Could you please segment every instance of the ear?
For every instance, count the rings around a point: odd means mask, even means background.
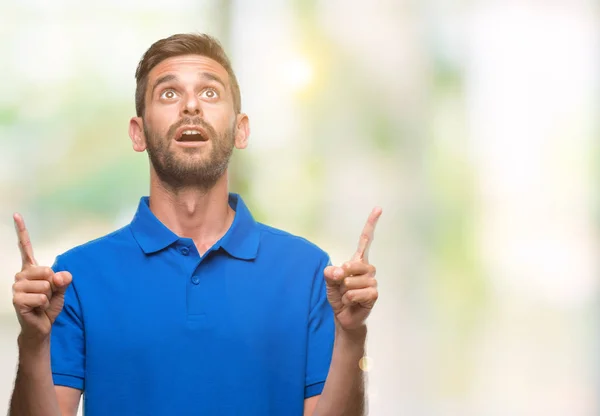
[[[239,113],[236,118],[235,133],[235,147],[238,149],[246,149],[250,132],[249,123],[249,119],[247,115],[243,113]]]
[[[129,135],[133,145],[133,149],[137,152],[142,152],[146,150],[146,139],[143,126],[143,119],[140,117],[134,117],[130,119],[129,130]]]

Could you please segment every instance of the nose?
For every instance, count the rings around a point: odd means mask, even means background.
[[[192,93],[187,95],[183,103],[183,110],[182,108],[183,115],[192,116],[197,116],[201,114],[201,108],[200,101],[196,94]]]

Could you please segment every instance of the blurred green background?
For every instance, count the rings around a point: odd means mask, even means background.
[[[8,401],[16,366],[17,324],[11,302],[11,285],[20,263],[10,214],[17,210],[25,215],[39,263],[51,264],[56,254],[129,223],[141,195],[148,194],[148,157],[132,151],[127,133],[128,119],[134,115],[135,68],[144,51],[158,39],[180,32],[207,32],[221,39],[233,62],[241,86],[243,111],[251,116],[250,148],[235,153],[231,168],[231,189],[241,194],[259,220],[309,238],[330,253],[335,264],[350,258],[370,209],[377,204],[384,208],[370,256],[378,271],[380,298],[369,324],[369,400],[372,415],[595,415],[599,413],[598,255],[599,171],[598,126],[600,63],[599,4],[592,1],[469,1],[215,0],[6,1],[0,0],[0,254],[0,410]]]

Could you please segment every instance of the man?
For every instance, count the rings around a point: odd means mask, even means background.
[[[142,198],[130,225],[58,256],[53,268],[38,266],[22,216],[14,215],[22,258],[22,269],[15,277],[13,301],[21,327],[18,370],[9,415],[75,415],[83,391],[85,415],[363,415],[364,387],[359,361],[364,354],[366,331],[365,321],[378,296],[374,267],[368,263],[367,253],[381,209],[374,208],[363,231],[356,254],[340,267],[330,266],[327,254],[306,240],[255,222],[239,195],[228,193],[227,167],[233,148],[245,149],[249,134],[249,117],[241,111],[240,90],[229,60],[217,40],[207,35],[175,35],[154,43],[142,58],[136,72],[136,116],[130,120],[129,133],[135,152],[147,151],[150,159],[150,195]]]

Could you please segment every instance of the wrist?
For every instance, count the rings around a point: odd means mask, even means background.
[[[50,335],[30,334],[22,330],[18,336],[17,341],[19,352],[22,356],[24,354],[29,356],[32,355],[34,356],[39,354],[43,354],[49,351],[50,343]]]
[[[336,324],[335,337],[336,340],[355,347],[364,348],[366,342],[367,332],[367,325],[362,325],[356,328],[350,329],[345,329]]]
[[[38,336],[33,336],[29,337],[25,334],[20,334],[18,337],[19,359],[19,372],[33,379],[43,377],[50,365],[50,342],[49,337],[41,338]]]

